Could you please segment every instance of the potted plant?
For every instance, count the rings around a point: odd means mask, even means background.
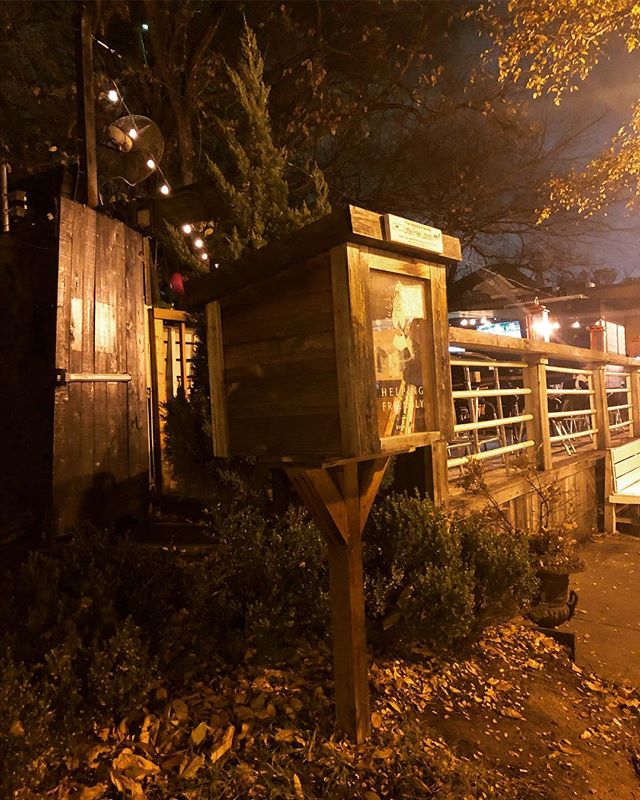
[[[537,624],[544,627],[555,627],[570,619],[573,615],[578,601],[578,594],[570,588],[570,575],[584,570],[584,561],[578,557],[577,544],[572,534],[576,527],[574,522],[567,520],[559,527],[541,528],[529,534],[529,545],[539,581],[539,592],[527,616]]]

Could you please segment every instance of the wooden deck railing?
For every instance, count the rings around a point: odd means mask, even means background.
[[[525,451],[533,453],[539,470],[549,470],[584,451],[601,452],[612,445],[640,436],[640,361],[623,356],[559,344],[487,334],[463,328],[450,328],[450,343],[457,351],[451,355],[452,395],[455,422],[454,435],[445,448],[434,450],[435,458],[447,459],[433,473],[451,480],[469,459],[484,461],[487,471],[509,475],[514,457]],[[447,496],[441,486],[439,496]]]

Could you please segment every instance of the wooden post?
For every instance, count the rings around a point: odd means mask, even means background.
[[[545,471],[552,469],[552,454],[548,410],[548,401],[545,365],[549,362],[544,358],[538,358],[523,370],[524,386],[532,390],[530,395],[525,395],[525,413],[533,415],[533,419],[526,422],[527,437],[535,442],[535,456],[538,469]]]
[[[592,372],[592,382],[595,416],[595,425],[597,429],[596,440],[596,445],[598,450],[608,450],[611,446],[611,434],[609,424],[609,416],[606,389],[605,365],[593,365]]]
[[[431,461],[432,489],[432,498],[435,505],[441,507],[447,504],[449,497],[449,482],[447,462],[448,456],[447,441],[439,441],[433,443],[426,452],[430,453]]]
[[[336,717],[336,728],[360,744],[370,734],[370,715],[365,625],[362,550],[362,532],[372,504],[388,463],[388,457],[375,460],[360,462],[350,462],[337,467],[312,469],[288,468],[287,473],[327,541],[329,560]]]
[[[80,25],[78,49],[79,53],[77,67],[78,89],[78,100],[80,107],[80,115],[81,129],[83,133],[83,147],[81,151],[81,171],[85,174],[86,204],[91,208],[95,208],[98,203],[96,136],[95,107],[93,79],[93,64],[92,49],[93,21],[92,14],[87,4],[83,4],[80,14]]]
[[[629,379],[631,392],[630,393],[631,397],[630,401],[632,406],[631,410],[632,414],[632,433],[635,438],[640,438],[640,370],[636,369],[631,369],[629,373]]]

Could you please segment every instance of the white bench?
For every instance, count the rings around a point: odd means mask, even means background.
[[[605,496],[605,532],[615,533],[617,522],[633,523],[638,521],[637,508],[633,517],[623,517],[618,514],[616,508],[620,506],[640,506],[640,439],[636,439],[623,445],[607,450]]]

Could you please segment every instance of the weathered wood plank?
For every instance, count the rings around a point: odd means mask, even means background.
[[[334,326],[335,340],[340,343],[336,354],[343,451],[345,457],[378,452],[380,448],[377,426],[377,408],[376,399],[368,267],[360,249],[353,245],[344,245],[331,250],[332,288],[334,303]]]
[[[303,336],[293,336],[227,346],[225,350],[225,359],[224,374],[226,382],[230,382],[254,379],[304,375],[312,373],[335,372],[336,368],[335,339],[333,331]]]
[[[529,354],[561,360],[578,362],[582,364],[601,364],[606,363],[635,368],[637,369],[637,362],[630,358],[612,353],[607,353],[556,343],[548,343],[526,339],[518,339],[500,335],[481,332],[467,328],[449,327],[449,343],[459,346],[507,355],[512,358],[516,353],[523,355]]]
[[[245,424],[251,425],[250,419],[254,417],[289,416],[305,416],[317,414],[334,414],[339,412],[337,381],[336,372],[325,373],[327,374],[261,379],[226,384],[226,399],[227,415],[229,419],[245,418]]]
[[[429,420],[433,425],[432,430],[439,430],[445,439],[453,438],[455,416],[453,408],[451,374],[448,347],[448,312],[446,288],[446,274],[442,268],[433,268],[431,275],[431,280],[429,285],[430,303],[432,315],[431,329],[427,328],[430,333],[427,350],[433,352],[434,376],[434,391],[431,401],[434,416]]]
[[[137,499],[142,503],[147,496],[149,471],[149,447],[148,434],[149,428],[147,394],[144,292],[145,258],[144,239],[136,232],[129,228],[125,229],[124,298],[125,319],[123,325],[125,332],[125,361],[128,372],[133,376],[127,392],[128,464],[128,478],[132,488],[131,503],[135,504]]]
[[[351,220],[352,229],[354,233],[377,239],[384,241],[386,238],[384,227],[384,219],[383,215],[350,204],[349,209]],[[449,235],[443,234],[443,257],[448,259],[457,261],[461,260],[461,248],[459,240]]]
[[[227,403],[224,379],[224,354],[220,303],[213,302],[208,304],[206,308],[209,381],[210,388],[213,450],[217,457],[226,457],[230,456],[229,439],[229,430],[227,412]],[[244,453],[243,449],[239,449],[237,453]]]
[[[335,413],[300,416],[282,417],[254,417],[251,426],[247,426],[245,418],[230,418],[228,423],[229,439],[233,444],[233,452],[240,455],[285,458],[296,460],[327,460],[341,456],[340,431],[339,416]]]
[[[70,370],[70,334],[72,263],[74,236],[74,221],[77,211],[76,204],[63,198],[60,205],[59,224],[58,276],[56,311],[56,321],[55,368]],[[56,387],[54,401],[54,410],[52,468],[52,533],[63,532],[66,523],[64,512],[72,495],[72,490],[67,478],[71,454],[67,446],[70,410],[70,386]]]
[[[314,334],[331,331],[333,324],[331,294],[327,292],[315,292],[294,297],[286,294],[268,297],[258,306],[232,311],[224,309],[224,325],[222,333],[225,346],[232,344],[266,340],[290,336]]]

